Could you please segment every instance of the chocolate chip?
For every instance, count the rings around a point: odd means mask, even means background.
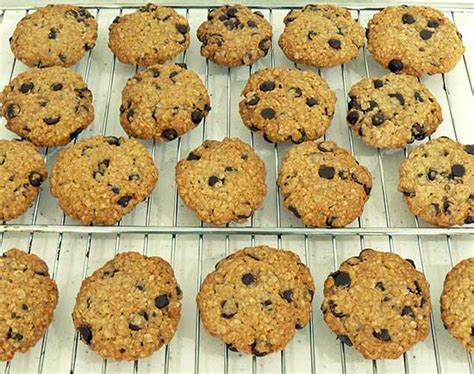
[[[262,302],[261,301],[261,305],[264,307],[267,307],[271,305],[272,305],[272,301],[270,300],[266,300]]]
[[[238,304],[233,301],[223,301],[221,304],[221,308],[222,312],[221,313],[221,317],[228,319],[232,318],[234,316],[238,313]]]
[[[384,283],[380,281],[376,283],[375,288],[381,291],[385,291]]]
[[[335,170],[334,168],[330,166],[322,165],[319,169],[319,176],[322,178],[329,179],[333,179],[335,174]]]
[[[136,283],[135,286],[135,288],[141,291],[144,291],[145,290],[145,286],[141,283]]]
[[[87,344],[90,345],[90,344],[92,340],[92,332],[90,328],[90,327],[82,325],[78,329],[80,335],[82,340]]]
[[[22,310],[27,311],[29,311],[29,309],[28,305],[24,304],[22,304]]]
[[[117,202],[120,206],[124,207],[124,208],[128,206],[129,202],[132,198],[132,196],[126,195],[124,196],[122,196]]]
[[[113,193],[118,194],[120,193],[120,188],[115,186],[114,185],[111,189]]]
[[[20,112],[20,107],[16,104],[11,104],[7,106],[7,109],[6,114],[8,119],[11,119],[17,116]]]
[[[389,97],[397,99],[402,106],[405,105],[405,101],[403,95],[399,93],[393,93],[395,94],[390,94],[388,95]]]
[[[245,104],[253,106],[257,104],[259,102],[260,98],[257,96],[252,97],[249,101],[248,99]]]
[[[251,351],[253,355],[258,357],[262,357],[266,355],[268,354],[265,352],[259,352],[256,348],[257,343],[258,342],[254,341],[251,346]]]
[[[57,124],[60,120],[61,117],[59,116],[57,117],[47,117],[43,118],[43,122],[48,125],[53,125]]]
[[[421,30],[419,34],[420,36],[423,40],[427,40],[431,38],[433,34],[433,32],[425,29]]]
[[[386,329],[382,329],[378,332],[379,331],[374,331],[373,334],[374,337],[378,339],[386,342],[391,340],[391,338],[388,330]]]
[[[192,122],[197,125],[198,124],[200,123],[203,118],[203,115],[201,111],[197,110],[196,110],[192,112],[191,115]]]
[[[227,349],[229,349],[229,350],[234,352],[238,352],[238,351],[234,346],[229,343],[226,344]]]
[[[350,111],[347,115],[346,119],[349,124],[351,125],[355,125],[359,119],[359,113],[356,111]]]
[[[340,40],[331,38],[331,39],[328,40],[328,43],[330,47],[337,50],[341,49],[341,42]]]
[[[279,295],[288,302],[292,302],[293,300],[293,291],[291,290],[285,290]]]
[[[40,187],[43,181],[43,176],[37,172],[33,172],[28,175],[29,183],[34,187]]]
[[[343,271],[337,271],[333,273],[332,272],[331,276],[334,280],[336,286],[339,287],[350,287],[351,283],[351,279],[348,273]]]
[[[56,91],[62,90],[63,86],[63,84],[61,83],[54,83],[50,86],[51,90]]]
[[[365,195],[370,195],[372,188],[371,186],[364,184],[363,186],[364,188],[364,192],[367,194]]]
[[[329,309],[333,315],[337,318],[341,318],[346,316],[346,314],[337,310],[337,304],[332,300],[330,300],[329,303]]]
[[[348,110],[355,109],[361,110],[362,108],[360,104],[357,100],[356,97],[350,97],[350,100],[348,104]]]
[[[474,216],[467,216],[465,219],[464,223],[466,224],[470,224],[474,223]]]
[[[169,305],[169,300],[168,295],[164,294],[157,296],[154,301],[155,302],[155,306],[159,309],[162,309]]]
[[[304,328],[304,326],[303,326],[298,323],[295,324],[295,329],[300,330]]]
[[[438,173],[434,170],[429,170],[428,175],[427,173],[427,178],[431,181],[435,180]]]
[[[48,34],[48,39],[53,40],[55,40],[57,36],[57,34],[56,30],[52,29],[50,29],[50,32]]]
[[[420,92],[416,91],[414,95],[416,100],[420,102],[424,102],[424,100]]]
[[[227,20],[230,18],[225,14],[221,14],[218,19],[222,22]]]
[[[252,21],[254,20],[250,20],[247,22],[247,26],[251,28],[256,28],[257,26],[256,22]]]
[[[276,114],[275,111],[271,108],[267,107],[262,110],[261,113],[262,118],[269,120],[273,119],[274,118]]]
[[[261,40],[258,45],[259,49],[267,53],[270,48],[271,44],[271,39],[269,38],[265,38]]]
[[[301,218],[301,216],[297,210],[294,206],[289,206],[288,208],[297,218]]]
[[[408,259],[408,258],[404,260],[410,263],[412,267],[416,269],[416,265],[414,261],[412,259]]]
[[[259,89],[264,92],[272,91],[275,87],[275,83],[272,81],[264,81],[264,82],[260,84]]]
[[[166,140],[171,141],[177,138],[178,136],[178,135],[175,129],[169,128],[164,130],[163,130],[161,134]]]
[[[382,125],[385,120],[383,113],[378,112],[380,113],[376,113],[372,118],[372,122],[373,126],[378,126]]]
[[[140,175],[138,173],[134,173],[134,174],[129,175],[128,180],[131,181],[137,181],[141,179]]]
[[[120,146],[121,140],[120,142],[120,138],[113,136],[107,136],[105,139],[108,144],[116,146]]]
[[[464,166],[459,164],[456,164],[451,167],[451,172],[454,178],[455,177],[463,177],[465,174],[465,170]]]
[[[353,345],[350,339],[347,335],[338,335],[338,337],[337,337],[340,341],[348,346],[352,346]]]
[[[23,83],[20,87],[20,92],[24,94],[25,94],[33,90],[34,86],[35,85],[31,82],[27,82],[29,83]]]
[[[210,177],[209,177],[208,181],[208,185],[212,187],[217,184],[217,183],[221,181],[217,176],[212,176]]]
[[[138,331],[142,329],[140,326],[135,325],[131,323],[130,322],[128,326],[130,330],[134,331]]]
[[[181,67],[181,68],[186,70],[187,68],[187,64],[185,63],[175,63],[176,66]]]
[[[178,31],[180,33],[184,35],[188,32],[188,26],[184,24],[178,24],[177,23],[176,28]]]
[[[187,158],[188,161],[191,161],[200,160],[201,157],[198,155],[192,152],[190,152]]]
[[[307,35],[308,40],[314,40],[317,35],[318,34],[314,31],[309,31]]]
[[[415,18],[409,13],[404,13],[402,17],[402,22],[405,24],[411,24],[415,23]]]
[[[312,107],[318,104],[318,102],[315,98],[311,97],[308,97],[306,100],[306,105],[309,105],[307,106]]]
[[[437,21],[433,20],[429,20],[427,24],[427,27],[433,28],[437,28],[439,27],[439,23]]]
[[[64,55],[60,53],[59,55],[58,53],[58,57],[61,62],[65,63],[66,61],[66,56],[64,56]]]
[[[236,17],[237,9],[235,7],[231,6],[227,9],[226,14],[229,17]]]
[[[417,123],[414,123],[412,127],[412,133],[413,137],[417,140],[422,140],[424,139],[426,135],[425,130],[423,126]]]
[[[253,284],[255,282],[255,278],[251,273],[247,273],[243,275],[241,279],[243,284],[248,286],[249,285]]]
[[[373,84],[375,89],[377,89],[383,87],[384,84],[382,80],[378,79],[377,79],[375,80],[374,80]]]
[[[468,154],[473,155],[474,155],[474,144],[470,145],[466,145],[465,144],[464,149]]]
[[[412,308],[408,306],[406,306],[402,309],[401,314],[401,316],[405,316],[407,315],[413,318],[415,318],[415,314]]]
[[[397,73],[403,70],[403,64],[400,60],[396,59],[392,59],[389,63],[388,66],[389,70],[393,73]]]

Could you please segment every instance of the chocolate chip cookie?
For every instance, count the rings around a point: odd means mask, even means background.
[[[180,15],[172,8],[160,6],[152,4],[147,4],[133,13],[116,17],[109,28],[109,47],[117,58],[123,63],[128,64],[136,64],[146,66],[162,63],[173,59],[188,48],[190,43],[190,37],[189,32],[190,28],[186,18]]]
[[[81,76],[77,73],[67,68],[61,67],[50,67],[48,68],[35,68],[20,74],[11,81],[4,89],[0,98],[2,106],[2,115],[7,121],[6,126],[9,130],[30,141],[37,146],[63,146],[73,139],[94,120],[94,111],[92,103],[92,94]]]
[[[336,99],[336,95],[319,75],[310,71],[304,71],[280,67],[259,70],[251,76],[242,92],[244,98],[240,103],[240,114],[244,123],[250,130],[261,132],[266,140],[270,142],[284,142],[289,140],[297,144],[307,140],[314,140],[322,136],[329,126],[334,115]]]
[[[319,67],[329,67],[345,63],[356,57],[359,49],[364,45],[364,29],[353,19],[349,10],[331,5],[314,5],[310,4],[301,9],[291,10],[284,19],[285,27],[283,32],[280,36],[279,45],[288,59],[298,63]]]
[[[2,296],[0,307],[0,360],[5,361],[12,360],[16,352],[26,352],[42,338],[53,318],[53,314],[58,302],[58,291],[55,281],[50,278],[47,264],[37,256],[33,254],[29,254],[18,249],[13,248],[5,252],[0,258],[0,292]]]
[[[444,288],[441,297],[441,316],[445,326],[453,337],[462,344],[472,353],[474,353],[474,257],[470,257],[460,262],[447,274],[444,284]]]
[[[364,142],[374,147],[381,148],[402,148],[416,140],[422,140],[435,132],[442,120],[442,112],[440,106],[431,92],[414,77],[404,74],[395,74],[391,73],[378,78],[364,79],[354,85],[349,92],[350,99],[348,113],[346,118],[348,123]]]
[[[400,166],[400,177],[398,190],[403,193],[405,201],[413,214],[434,225],[442,227],[474,223],[474,145],[463,145],[448,138],[442,137],[430,141],[415,148],[403,162]]]
[[[396,359],[418,342],[424,340],[429,332],[429,322],[431,307],[429,285],[424,275],[416,269],[413,261],[408,259],[404,260],[397,254],[369,249],[365,249],[358,256],[349,258],[341,264],[339,270],[329,275],[324,284],[324,298],[321,308],[326,323],[342,342],[349,346],[353,346],[367,359]]]
[[[197,300],[203,325],[210,334],[223,340],[230,350],[260,356],[282,350],[293,339],[296,329],[303,329],[310,321],[311,305],[315,289],[309,268],[302,263],[297,254],[287,250],[280,250],[265,246],[258,246],[239,250],[219,262],[214,272],[207,275],[197,296]]]
[[[7,221],[18,217],[28,210],[38,195],[41,185],[47,177],[46,166],[42,156],[36,151],[35,147],[26,141],[9,140],[0,140],[0,221]]]
[[[148,257],[135,252],[126,252],[117,255],[83,281],[77,297],[72,316],[74,325],[82,341],[102,357],[117,360],[137,360],[148,356],[170,342],[176,331],[181,315],[181,306],[182,292],[175,278],[173,270],[169,263],[157,256]]]
[[[360,165],[347,149],[339,148],[333,141],[324,141],[322,142],[306,142],[290,148],[284,157],[279,171],[278,182],[283,199],[283,205],[287,208],[306,225],[314,227],[342,227],[347,225],[362,214],[365,204],[369,197],[372,187],[372,176],[367,168]]]
[[[51,174],[51,194],[57,198],[61,208],[68,216],[81,221],[86,225],[93,224],[112,225],[134,209],[136,205],[145,200],[151,193],[158,179],[158,171],[151,156],[143,145],[132,139],[119,138],[112,136],[96,136],[79,141],[60,152]]]
[[[180,197],[191,210],[195,211],[201,220],[217,225],[223,225],[232,221],[243,223],[259,208],[266,193],[265,175],[266,176],[264,163],[250,146],[237,138],[226,138],[221,141],[208,140],[188,154],[186,160],[181,160],[176,166],[176,179],[177,187]]]
[[[439,11],[430,7],[416,6],[399,6],[395,7],[388,7],[375,14],[369,22],[367,31],[368,49],[376,61],[394,73],[402,72],[417,76],[447,72],[453,69],[463,55],[465,49],[462,42],[461,35],[451,21]]]
[[[129,135],[143,139],[154,139],[160,141],[171,141],[196,127],[208,115],[210,108],[210,100],[206,88],[197,74],[187,69],[186,64],[177,64],[173,65],[154,65],[138,73],[128,81],[122,92],[122,104],[120,108],[120,121],[124,129]]]
[[[84,55],[88,51],[94,47],[97,39],[97,22],[86,8],[69,5],[47,5],[26,16],[18,23],[10,40],[10,46],[15,57],[30,67],[71,66],[78,62]]]
[[[262,13],[258,11],[253,12],[245,6],[237,4],[232,6],[222,6],[211,11],[208,15],[208,19],[200,25],[197,31],[197,37],[202,42],[201,51],[201,55],[218,64],[228,66],[251,65],[261,58],[267,55],[272,43],[272,26],[264,17]]]

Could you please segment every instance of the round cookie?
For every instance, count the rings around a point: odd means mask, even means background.
[[[34,146],[25,141],[11,140],[0,140],[0,221],[7,221],[18,217],[28,210],[33,203],[40,190],[40,186],[47,177],[47,172],[45,163],[43,158],[36,150]]]
[[[134,209],[136,205],[145,200],[151,193],[158,179],[158,171],[151,156],[145,146],[134,140],[109,136],[96,136],[80,140],[75,144],[61,151],[51,173],[51,194],[57,198],[61,208],[68,216],[81,221],[86,225],[93,224],[112,225]]]
[[[279,39],[279,45],[288,59],[298,63],[319,67],[329,67],[345,63],[356,57],[359,49],[364,45],[364,29],[352,17],[348,9],[326,4],[322,5],[314,5],[310,4],[301,9],[290,11],[284,19],[285,27]]]
[[[309,323],[311,312],[311,305],[315,289],[309,268],[302,263],[298,255],[288,250],[280,250],[265,246],[243,248],[222,260],[216,266],[215,271],[207,275],[197,296],[197,300],[203,325],[210,334],[223,340],[230,350],[261,356],[278,351],[283,350],[295,335],[295,329],[302,329]]]
[[[368,49],[376,61],[394,73],[403,72],[411,75],[420,76],[426,74],[434,74],[447,72],[453,69],[462,56],[465,49],[462,42],[461,36],[452,22],[438,10],[429,7],[417,6],[398,6],[396,7],[387,7],[375,14],[369,22],[367,31]]]
[[[473,300],[474,296],[474,256],[459,262],[447,275],[445,279],[443,292],[441,296],[441,316],[445,326],[453,337],[462,344],[472,353],[474,353],[474,304]]]
[[[287,208],[306,225],[314,227],[342,227],[347,225],[362,214],[365,204],[369,197],[372,187],[372,176],[368,169],[360,165],[347,149],[339,148],[333,141],[323,141],[321,142],[306,142],[290,148],[284,157],[279,171],[278,182],[283,199],[283,205]]]
[[[442,227],[474,223],[474,145],[463,145],[445,137],[441,137],[420,145],[411,151],[408,157],[400,164],[400,177],[398,190],[403,193],[405,201],[413,214],[434,225]]]
[[[262,13],[258,11],[253,12],[245,6],[238,4],[231,6],[222,6],[211,11],[208,15],[208,20],[202,23],[197,30],[197,37],[202,42],[201,51],[201,55],[218,64],[232,67],[242,65],[251,65],[261,58],[267,55],[272,43],[272,26],[264,17]]]
[[[354,85],[349,92],[349,109],[346,119],[348,123],[364,142],[374,147],[381,148],[402,148],[416,140],[421,140],[433,134],[442,121],[442,112],[440,106],[430,91],[414,77],[404,74],[395,74],[391,73],[378,78],[364,79]]]
[[[336,99],[336,95],[319,75],[313,72],[290,69],[280,67],[259,70],[251,76],[242,92],[244,98],[240,103],[240,114],[244,123],[250,130],[261,132],[266,140],[270,142],[284,142],[289,140],[295,143],[300,143],[306,140],[314,140],[322,136],[329,126],[334,115]]]
[[[117,360],[135,360],[145,358],[170,342],[176,331],[181,315],[181,306],[182,292],[175,278],[173,269],[168,262],[158,256],[148,257],[135,252],[126,252],[117,255],[84,280],[77,296],[72,316],[74,325],[82,341],[102,357]]]
[[[86,52],[94,47],[97,37],[97,23],[93,16],[85,8],[69,5],[47,5],[26,16],[18,23],[10,40],[10,46],[15,57],[30,67],[71,66],[78,62]]]
[[[210,100],[206,88],[197,74],[187,68],[185,64],[177,64],[173,65],[154,65],[138,73],[128,81],[122,92],[122,104],[120,108],[120,121],[124,129],[129,135],[143,139],[154,139],[158,141],[171,141],[196,127],[208,114],[210,110]]]
[[[259,208],[266,193],[266,186],[265,181],[266,173],[264,163],[250,146],[237,138],[225,138],[221,141],[208,140],[188,154],[187,159],[179,161],[176,167],[176,178],[177,188],[180,196],[188,208],[196,212],[200,220],[217,225],[223,225],[233,221],[242,223],[252,216],[254,210]]]
[[[94,120],[94,110],[92,102],[92,94],[81,76],[77,73],[67,68],[61,67],[50,67],[48,68],[35,68],[20,74],[11,81],[4,89],[0,98],[3,116],[7,121],[6,126],[9,130],[30,141],[37,146],[58,146],[65,145],[73,139]]]
[[[109,47],[117,58],[123,63],[128,64],[136,64],[146,66],[162,63],[173,59],[188,48],[190,43],[190,37],[189,32],[190,28],[186,18],[180,15],[172,8],[160,6],[152,4],[148,4],[133,13],[116,17],[109,28]]]
[[[0,361],[11,361],[16,352],[26,352],[42,338],[51,322],[58,300],[58,291],[55,281],[49,277],[47,264],[36,255],[27,253],[18,249],[13,248],[5,252],[0,258],[0,292],[2,296],[0,304]]]
[[[339,270],[329,275],[324,284],[324,298],[321,308],[325,321],[329,327],[345,345],[354,346],[367,359],[396,359],[418,342],[423,340],[428,336],[431,308],[429,285],[424,275],[416,269],[413,261],[408,259],[404,260],[397,254],[369,249],[365,249],[358,256],[349,258],[340,265]]]

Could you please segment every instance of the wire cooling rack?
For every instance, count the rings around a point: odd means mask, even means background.
[[[283,18],[291,8],[258,7],[272,23],[274,32],[273,47],[267,57],[250,67],[228,68],[217,66],[201,57],[195,32],[200,23],[206,19],[208,7],[202,6],[188,8],[177,5],[176,10],[186,17],[191,25],[192,41],[189,50],[177,59],[199,74],[210,92],[212,111],[202,126],[174,142],[164,143],[145,142],[160,170],[158,185],[150,198],[114,227],[83,226],[65,217],[50,194],[47,182],[32,208],[19,219],[0,226],[0,242],[3,250],[16,247],[36,253],[47,261],[60,289],[60,299],[53,323],[44,338],[26,354],[18,354],[10,364],[3,364],[4,372],[73,373],[153,373],[162,372],[227,373],[231,372],[274,373],[373,372],[474,373],[472,357],[443,330],[439,309],[439,299],[445,275],[454,264],[474,254],[474,229],[468,227],[445,229],[430,227],[411,215],[397,190],[399,164],[410,150],[381,151],[365,146],[345,124],[348,91],[351,85],[364,77],[386,73],[363,49],[356,60],[342,66],[317,71],[336,92],[338,100],[335,118],[325,137],[351,150],[361,163],[369,167],[374,177],[374,188],[363,215],[348,227],[340,229],[308,229],[281,205],[275,180],[282,156],[290,146],[269,144],[242,126],[238,112],[240,93],[251,73],[268,66],[308,67],[296,66],[285,58],[276,42],[283,29]],[[283,353],[257,358],[228,351],[222,342],[209,336],[202,328],[194,299],[203,278],[220,258],[242,246],[264,244],[295,250],[311,269],[317,286],[310,326],[299,332]],[[382,361],[366,361],[354,350],[341,344],[324,324],[320,310],[323,280],[346,258],[366,247],[392,251],[413,259],[430,281],[433,306],[430,336],[398,360]],[[177,334],[169,346],[139,362],[121,363],[103,360],[79,341],[70,316],[81,281],[115,254],[127,250],[136,250],[151,255],[159,255],[171,262],[184,292],[182,319]],[[236,136],[251,144],[266,163],[268,193],[263,205],[248,223],[216,228],[202,223],[179,200],[174,180],[175,163],[206,138],[220,139],[226,136]],[[86,137],[94,134],[125,135],[119,124],[120,93],[126,81],[138,68],[119,63],[107,48],[108,26],[117,15],[133,12],[136,8],[109,6],[105,8],[89,8],[99,22],[99,38],[96,46],[74,69],[83,75],[94,95],[95,121],[80,137]],[[472,119],[474,64],[474,13],[471,9],[451,8],[448,3],[440,5],[462,33],[467,50],[464,57],[451,73],[421,79],[440,101],[445,119],[435,136],[446,135],[466,144],[474,142]],[[27,68],[13,58],[7,42],[16,24],[30,9],[3,9],[0,5],[0,86]],[[377,8],[365,8],[352,4],[347,4],[364,27]],[[56,158],[58,148],[43,149],[49,171]],[[13,138],[2,126],[0,138]]]

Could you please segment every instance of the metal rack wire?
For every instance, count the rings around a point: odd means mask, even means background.
[[[200,286],[208,262],[216,259],[208,254],[215,240],[223,244],[222,256],[227,256],[232,249],[261,242],[273,241],[278,248],[295,245],[314,274],[322,271],[324,275],[336,268],[345,257],[350,240],[349,253],[366,247],[367,241],[394,252],[404,251],[396,240],[407,240],[413,247],[421,269],[430,279],[433,266],[427,258],[426,241],[434,237],[448,256],[446,270],[462,258],[473,255],[474,229],[468,227],[443,229],[424,226],[400,207],[395,209],[389,186],[391,154],[365,148],[342,121],[336,119],[325,137],[344,141],[356,157],[361,152],[376,160],[373,171],[378,175],[379,192],[370,199],[378,199],[381,203],[372,207],[366,215],[382,210],[383,227],[372,225],[367,217],[360,218],[350,227],[339,229],[307,229],[281,208],[279,192],[277,186],[267,197],[267,206],[246,224],[215,228],[187,218],[186,208],[181,204],[174,184],[166,191],[173,196],[168,224],[159,224],[160,213],[153,204],[161,196],[155,191],[140,210],[114,227],[85,227],[76,224],[60,213],[46,209],[44,200],[52,200],[46,189],[40,193],[29,214],[15,223],[0,225],[0,245],[5,249],[5,238],[28,237],[25,246],[28,251],[42,251],[43,235],[56,237],[55,253],[49,260],[52,277],[59,280],[60,288],[65,266],[76,269],[76,287],[91,272],[91,256],[99,252],[103,242],[111,244],[115,255],[122,249],[124,240],[136,235],[137,240],[130,241],[137,248],[139,241],[144,254],[149,253],[151,240],[169,248],[166,255],[173,267],[184,265],[178,260],[178,242],[190,240],[189,251],[196,261],[193,284],[185,295],[191,299]],[[212,360],[216,357],[205,346],[212,339],[202,332],[197,305],[191,304],[182,315],[194,326],[166,346],[158,360],[135,362],[129,367],[96,359],[91,366],[83,360],[90,358],[75,332],[58,353],[47,350],[54,324],[38,346],[35,356],[24,356],[5,365],[5,372],[25,371],[50,372],[68,370],[72,373],[86,371],[77,366],[82,363],[87,370],[106,372],[131,371],[135,373],[150,371],[176,372],[182,369],[185,350],[174,341],[182,342],[191,336],[194,357],[191,364],[182,371],[213,372]],[[321,337],[333,336],[328,332],[322,336],[323,325],[315,303],[304,342],[297,343],[308,355],[297,354],[293,348],[282,352],[279,358],[238,358],[222,345],[220,371],[232,372],[245,360],[244,368],[251,372],[302,371],[314,373],[325,370],[346,372],[360,369],[374,372],[416,372],[424,369],[409,352],[394,365],[374,361],[369,365],[347,350],[343,343],[336,343],[339,357],[329,354]],[[218,68],[208,61],[197,63],[200,48],[191,49],[179,58],[180,63],[192,61],[201,68],[204,81],[210,92],[212,102],[220,99],[212,95],[219,92],[225,96],[225,127],[210,133],[208,120],[203,121],[202,128],[177,140],[175,145],[148,144],[151,153],[161,168],[166,159],[158,156],[160,148],[169,147],[164,151],[167,161],[181,160],[182,150],[190,146],[186,139],[191,137],[196,145],[209,137],[224,136],[240,136],[246,131],[240,123],[234,127],[236,106],[232,104],[237,92],[234,85],[241,85],[252,72],[264,66],[292,65],[283,59],[276,43],[279,34],[275,29],[272,49],[264,61],[248,68],[238,68],[236,73],[229,68]],[[94,65],[94,60],[105,46],[103,40],[86,57],[79,67],[89,85],[91,73],[107,77],[104,95],[97,100],[103,107],[102,115],[83,136],[98,133],[107,134],[115,124],[111,118],[114,104],[121,89],[116,82],[122,76],[132,75],[134,71],[116,72],[124,67],[109,53],[98,57],[110,59],[108,63]],[[467,372],[474,373],[471,354],[464,355],[465,366],[457,355],[462,348],[454,346],[456,361],[451,352],[444,358],[440,345],[439,319],[431,315],[431,347],[420,351],[422,363],[432,360],[431,368],[438,373],[449,371],[453,361]],[[339,72],[317,71],[326,79],[339,81],[338,101],[345,104],[337,110],[344,119],[347,95],[351,75],[366,77],[380,72],[364,49],[357,61],[341,66]],[[445,97],[444,113],[448,114],[452,127],[446,133],[456,139],[474,141],[473,134],[457,124],[461,113],[453,107],[452,94],[459,88],[443,74],[441,92]],[[254,133],[245,133],[249,143],[260,153],[264,154],[270,177],[277,175],[281,156],[286,146],[264,144]],[[112,16],[133,11],[133,7],[92,8],[99,23],[100,33],[105,33]],[[276,30],[281,27],[283,15],[291,8],[261,8]],[[177,7],[181,13],[196,24],[203,20],[207,7]],[[465,57],[457,68],[468,81],[471,102],[474,91],[470,77],[474,64]],[[4,26],[11,13],[19,18],[30,11],[26,8],[21,15],[18,10],[1,10],[0,27],[11,33],[11,25]],[[355,17],[364,23],[376,8],[363,8],[350,3]],[[75,256],[68,254],[68,244],[81,242],[82,262],[70,263]],[[453,9],[448,14],[454,21],[462,15],[464,24],[474,19],[474,13]],[[327,244],[323,271],[315,258],[319,255],[317,247]],[[56,149],[44,149],[44,156],[49,166],[54,160]],[[9,81],[17,72],[19,63],[12,58],[9,68]],[[216,77],[225,83],[225,89],[218,89],[209,82]],[[394,212],[403,216],[402,225],[393,225]],[[69,360],[60,359],[60,369],[54,366],[54,358],[69,356]],[[75,295],[66,281],[67,298],[73,299]],[[297,358],[309,358],[309,363],[302,366]],[[474,33],[467,35],[474,45]],[[3,43],[0,49],[6,56],[5,47]],[[170,160],[170,149],[176,157]],[[442,339],[450,339],[445,332]]]

